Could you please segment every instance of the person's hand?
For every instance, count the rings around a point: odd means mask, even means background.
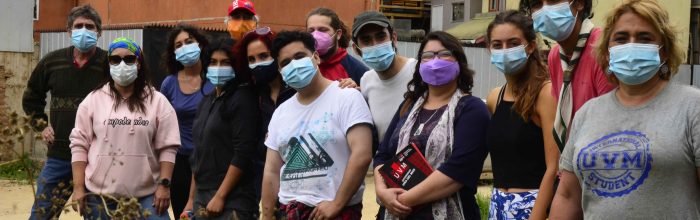
[[[73,203],[72,206],[73,210],[77,212],[82,216],[89,213],[85,213],[85,209],[86,205],[85,200],[86,193],[84,188],[76,187],[74,187],[72,198]]]
[[[50,146],[54,141],[54,131],[52,127],[51,126],[47,126],[42,132],[42,137],[46,144]]]
[[[358,87],[356,83],[350,78],[346,78],[344,79],[340,79],[339,82],[339,87],[342,88],[354,88]]]
[[[215,195],[209,202],[207,205],[206,210],[208,214],[209,217],[215,217],[221,215],[225,203],[224,199],[219,197]]]
[[[317,205],[311,213],[310,215],[310,219],[313,220],[324,220],[335,219],[340,213],[344,205],[340,204],[335,203],[337,202],[331,201],[323,201],[318,204]]]
[[[189,198],[184,208],[182,213],[180,215],[181,220],[183,218],[184,218],[183,216],[187,217],[187,212],[193,210],[193,198]]]
[[[408,216],[412,211],[411,207],[406,206],[402,204],[398,201],[398,196],[403,193],[407,192],[406,190],[399,188],[387,188],[389,189],[376,190],[377,196],[384,206],[389,213],[395,216],[402,218]]]
[[[169,188],[159,185],[155,193],[155,197],[154,201],[153,206],[156,210],[156,215],[161,215],[166,212],[169,206],[170,202],[170,192]]]

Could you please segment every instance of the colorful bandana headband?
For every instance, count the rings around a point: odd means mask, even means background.
[[[122,37],[116,39],[110,44],[108,54],[112,55],[111,54],[115,49],[119,48],[123,48],[127,49],[136,55],[137,58],[140,58],[141,53],[141,49],[136,42],[128,38]]]

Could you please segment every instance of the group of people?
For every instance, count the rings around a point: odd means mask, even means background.
[[[485,101],[472,95],[474,74],[458,38],[440,30],[426,35],[414,59],[397,53],[397,34],[388,18],[378,12],[364,12],[356,16],[349,29],[333,10],[321,7],[308,13],[305,30],[275,32],[268,27],[260,27],[252,1],[235,0],[229,8],[227,26],[232,38],[214,42],[198,29],[181,23],[170,32],[162,62],[169,73],[158,90],[151,83],[142,48],[130,38],[117,38],[106,51],[95,45],[102,32],[100,16],[88,5],[72,8],[66,25],[73,46],[46,54],[33,71],[23,98],[25,113],[50,122],[41,132],[49,146],[48,159],[38,179],[37,199],[29,219],[48,219],[59,216],[70,196],[85,219],[112,219],[119,203],[102,197],[136,199],[144,211],[139,219],[168,219],[169,206],[176,216],[200,219],[361,219],[365,174],[372,162],[377,202],[381,205],[376,219],[481,219],[475,196],[485,157],[491,155],[494,179],[488,219],[608,219],[645,218],[700,219],[700,90],[668,82],[684,59],[678,35],[669,20],[668,12],[654,0],[626,0],[611,11],[601,29],[592,25],[592,0],[521,0],[519,11],[501,11],[488,27],[485,38],[492,64],[501,72],[507,83],[491,90]],[[378,173],[399,151],[415,145],[434,172],[411,189],[391,188]],[[557,42],[544,61],[537,33]],[[51,94],[49,118],[44,112],[47,91]],[[348,47],[361,57],[361,61],[348,55]]]

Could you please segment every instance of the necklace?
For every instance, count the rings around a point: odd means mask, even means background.
[[[432,118],[440,109],[439,107],[438,109],[436,109],[434,113],[427,119],[429,120],[427,120],[422,123],[420,123],[418,127],[414,133],[414,136],[418,136],[418,135],[422,134],[422,131],[424,127],[425,123],[429,122]],[[420,115],[418,116],[420,117]],[[420,118],[419,119],[420,122]]]

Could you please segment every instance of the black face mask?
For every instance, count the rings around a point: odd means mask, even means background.
[[[280,75],[276,67],[273,62],[273,64],[263,66],[263,65],[255,67],[255,68],[251,70],[252,75],[254,76],[257,84],[268,84],[275,79]]]

